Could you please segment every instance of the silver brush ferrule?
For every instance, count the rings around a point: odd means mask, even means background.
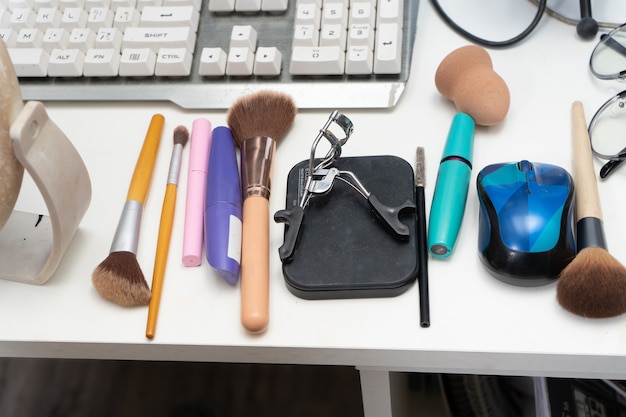
[[[117,252],[130,252],[136,255],[138,244],[138,239],[143,207],[141,202],[134,200],[128,200],[125,204],[114,236],[110,251],[110,253]]]
[[[241,146],[241,170],[243,198],[254,196],[260,196],[269,199],[271,187],[271,179],[273,164],[273,158],[276,146],[276,141],[268,137],[256,137],[254,138],[246,139]]]

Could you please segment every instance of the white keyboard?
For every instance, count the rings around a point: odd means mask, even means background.
[[[415,33],[418,2],[410,0],[189,0],[0,0],[0,37],[7,47],[26,100],[168,100],[187,108],[228,108],[241,94],[260,89],[273,89],[292,94],[300,108],[373,107],[389,107],[396,104],[408,79]]]

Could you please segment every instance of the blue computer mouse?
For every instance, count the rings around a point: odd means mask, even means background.
[[[499,279],[510,284],[525,286],[535,286],[542,285],[555,281],[562,269],[575,257],[575,241],[573,231],[573,204],[574,184],[571,176],[565,169],[549,164],[533,163],[523,160],[519,162],[493,164],[482,169],[477,176],[477,188],[480,205],[478,242],[480,259],[488,270]]]

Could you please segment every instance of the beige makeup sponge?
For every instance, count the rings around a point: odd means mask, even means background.
[[[488,53],[484,48],[474,45],[469,45],[454,50],[443,59],[438,68],[435,75],[435,84],[439,92],[445,97],[454,102],[458,111],[470,115],[478,125],[487,126],[495,125],[501,122],[508,112],[510,104],[510,95],[508,87],[502,78],[494,71],[492,61]]]
[[[4,225],[12,213],[20,190],[23,176],[23,167],[17,160],[14,153],[9,133],[11,125],[23,107],[23,102],[17,78],[4,44],[0,39],[0,230]]]

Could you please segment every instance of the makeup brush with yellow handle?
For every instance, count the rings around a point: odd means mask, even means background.
[[[151,297],[151,292],[136,257],[143,209],[151,181],[162,133],[164,118],[161,114],[155,114],[152,118],[147,132],[133,173],[126,200],[113,240],[109,255],[96,268],[92,274],[92,283],[102,297],[123,306],[133,306],[148,305]]]

